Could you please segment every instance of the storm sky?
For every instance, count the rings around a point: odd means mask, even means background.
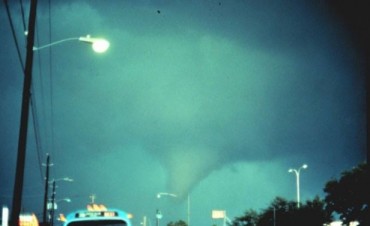
[[[301,200],[313,199],[317,195],[323,197],[323,189],[327,181],[339,176],[342,171],[349,169],[366,160],[366,92],[364,59],[344,22],[338,19],[328,5],[319,1],[212,1],[115,1],[75,1],[50,1],[39,1],[35,45],[39,46],[67,38],[85,36],[104,37],[110,41],[110,49],[104,54],[93,53],[89,45],[75,41],[67,42],[34,52],[32,95],[23,199],[23,210],[41,215],[44,183],[46,153],[50,154],[53,165],[50,170],[51,178],[72,177],[74,182],[58,182],[56,199],[71,198],[71,203],[59,202],[58,214],[83,208],[91,201],[88,196],[96,195],[96,202],[122,209],[134,215],[133,222],[137,226],[146,215],[153,225],[156,208],[163,212],[163,224],[181,219],[186,220],[189,204],[191,225],[210,225],[218,222],[211,219],[211,210],[225,210],[230,219],[241,215],[248,209],[264,209],[277,195],[292,201],[296,198],[295,176],[287,172],[289,168],[298,168],[305,162],[309,167],[301,172]],[[22,70],[4,4],[0,4],[0,39],[2,43],[0,55],[0,144],[1,205],[11,206],[17,151],[23,78]],[[25,60],[26,46],[20,3],[11,1],[9,5],[23,61]],[[170,196],[156,197],[157,192],[177,194],[176,198]],[[24,3],[25,21],[27,25],[29,3]]]

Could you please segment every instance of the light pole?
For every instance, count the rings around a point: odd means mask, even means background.
[[[156,226],[159,226],[159,222],[160,220],[163,216],[161,212],[159,212],[161,211],[157,209],[156,214]]]
[[[71,202],[71,199],[70,198],[66,198],[55,200],[55,195],[54,197],[54,201],[53,198],[49,200],[47,207],[47,208],[50,212],[50,226],[53,226],[54,222],[55,209],[56,211],[57,209],[57,203],[64,201],[65,202],[69,202],[67,203]]]
[[[307,164],[303,164],[300,168],[296,169],[291,168],[291,169],[288,170],[289,173],[293,173],[294,172],[296,176],[296,180],[297,196],[297,208],[300,208],[300,178],[299,180],[300,176],[300,173],[301,169],[305,169],[309,166]]]
[[[158,194],[157,192],[157,197],[158,199],[162,197],[160,196],[166,196],[177,197],[177,195],[175,194],[164,192],[159,192]],[[157,209],[156,213],[156,217],[157,221],[156,220],[156,225],[159,226],[159,221],[163,216],[161,212],[159,212],[161,211]]]
[[[46,171],[45,183],[44,196],[43,214],[42,223],[43,224],[47,222],[46,218],[47,206],[48,195],[49,179],[49,167],[51,166],[50,162],[50,158],[49,154],[47,154]]]
[[[190,226],[190,196],[188,193],[187,202],[187,218],[188,226]]]
[[[190,226],[190,196],[188,193],[187,200],[187,226]],[[161,198],[161,196],[168,196],[177,197],[177,195],[172,193],[162,192],[158,193],[157,194],[157,198]]]
[[[51,207],[53,207],[49,209],[50,213],[50,223],[49,221],[50,226],[53,226],[54,222],[54,217],[55,209],[57,208],[54,208],[56,203],[55,199],[56,189],[56,181],[62,181],[73,182],[73,179],[72,179],[68,177],[64,177],[64,178],[55,179],[51,182],[52,184],[52,190],[51,203]],[[69,202],[72,200],[68,199],[65,199],[65,201]]]

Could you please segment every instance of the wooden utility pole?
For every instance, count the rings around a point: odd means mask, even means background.
[[[19,134],[18,149],[17,158],[15,179],[14,186],[12,207],[11,218],[10,222],[12,226],[17,226],[19,221],[19,217],[22,205],[22,198],[24,175],[25,162],[26,152],[27,136],[29,113],[31,90],[30,92],[32,77],[33,55],[34,38],[35,30],[36,13],[37,9],[37,0],[31,0],[30,7],[29,22],[28,26],[27,47],[26,62],[24,74],[24,79],[22,99],[21,113],[21,117]]]

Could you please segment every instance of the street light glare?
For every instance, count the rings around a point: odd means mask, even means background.
[[[308,166],[309,165],[305,164],[301,167],[304,169],[308,168]]]
[[[106,51],[109,48],[110,44],[107,40],[100,38],[93,38],[89,35],[85,36],[87,37],[81,37],[77,40],[84,42],[92,44],[92,47],[94,51],[98,53],[102,53]]]
[[[102,40],[98,40],[93,43],[92,47],[94,51],[98,53],[102,53],[104,52],[109,48],[110,44],[107,40],[101,39]]]

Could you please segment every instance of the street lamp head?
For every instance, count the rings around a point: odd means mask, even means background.
[[[167,196],[177,197],[177,195],[172,193],[160,192],[161,193],[157,193],[157,198],[161,198],[162,195]]]
[[[94,51],[98,53],[102,53],[106,51],[109,48],[110,44],[107,40],[100,38],[93,38],[89,35],[85,36],[87,37],[80,37],[79,40],[80,41],[92,44],[92,47]]]
[[[64,181],[72,182],[75,181],[71,178],[68,177],[64,178]]]
[[[309,165],[305,164],[303,165],[302,166],[303,170],[304,169],[308,168],[308,166]]]
[[[160,219],[164,216],[162,214],[158,209],[156,213],[156,218],[159,219]]]
[[[293,172],[293,169],[289,169],[288,172],[291,173]]]

